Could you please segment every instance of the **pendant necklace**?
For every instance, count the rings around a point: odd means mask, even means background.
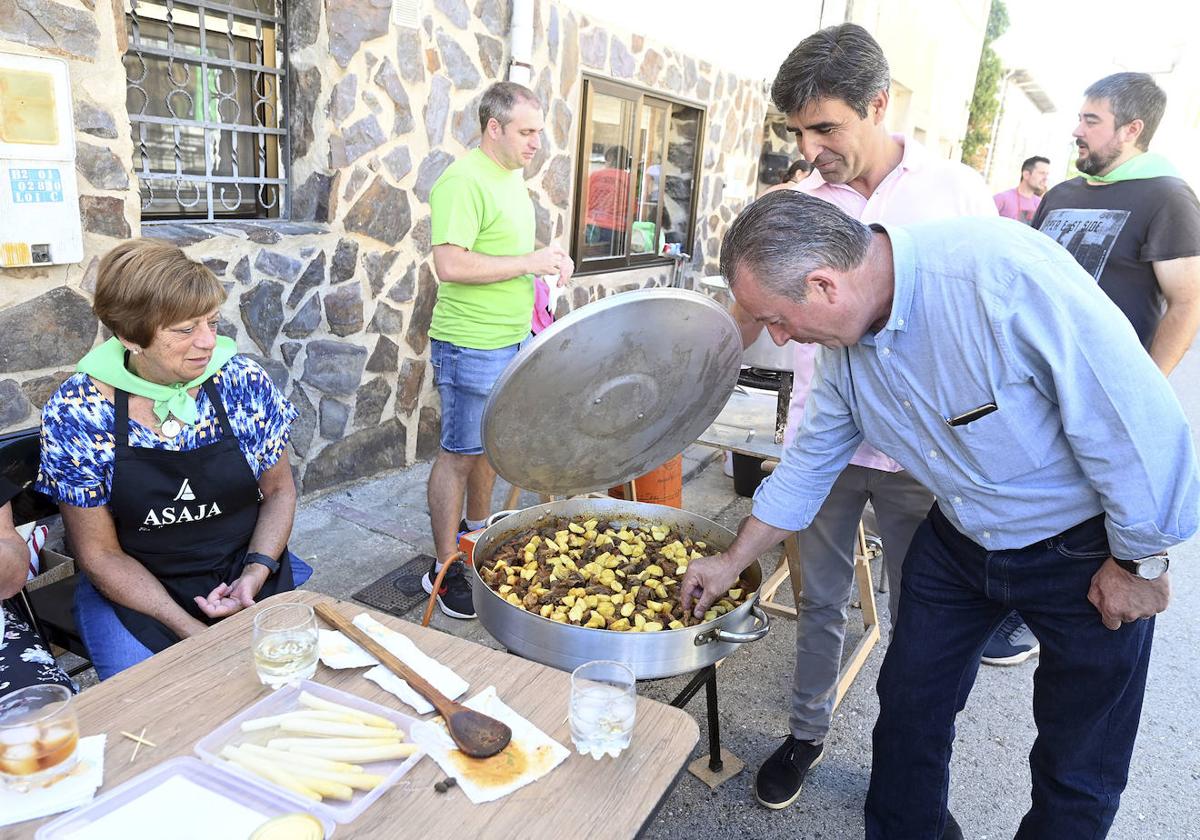
[[[161,426],[161,430],[164,435],[169,438],[175,438],[181,431],[181,425],[176,419],[172,417],[163,422]]]

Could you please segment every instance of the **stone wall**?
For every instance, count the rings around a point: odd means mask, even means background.
[[[477,106],[482,90],[508,70],[509,5],[499,0],[428,0],[420,29],[391,26],[388,0],[297,0],[288,4],[293,192],[289,222],[139,224],[139,205],[124,98],[124,30],[120,0],[10,0],[9,14],[0,5],[0,49],[68,56],[75,95],[85,259],[79,266],[0,272],[0,430],[34,425],[38,407],[100,335],[87,304],[99,256],[121,238],[141,234],[173,240],[217,272],[230,295],[222,311],[222,330],[267,368],[301,413],[292,440],[297,478],[306,492],[432,456],[437,450],[439,414],[428,358],[428,327],[437,287],[430,257],[428,191],[445,166],[478,142]],[[702,104],[707,111],[692,271],[715,274],[720,235],[744,202],[725,194],[751,195],[765,111],[761,80],[740,79],[639,34],[611,29],[560,4],[537,0],[532,84],[547,107],[544,147],[524,173],[536,209],[538,242],[569,241],[582,72],[605,76]],[[670,266],[583,277],[559,301],[558,314],[616,292],[669,282]],[[746,183],[725,184],[730,172],[746,173]]]

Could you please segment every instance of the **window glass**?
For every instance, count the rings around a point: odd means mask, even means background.
[[[590,100],[591,132],[591,148],[586,167],[586,182],[584,190],[584,240],[581,252],[584,261],[620,257],[626,254],[625,238],[627,226],[631,157],[630,147],[635,103],[628,100],[598,93]]]
[[[667,108],[647,103],[642,107],[639,138],[640,159],[638,163],[638,192],[630,248],[631,253],[660,253],[662,238],[659,232],[659,214],[662,197],[661,183],[663,175],[662,168],[662,155],[667,123]],[[665,226],[667,222],[665,215],[662,222]]]
[[[700,110],[677,104],[672,106],[668,132],[666,161],[663,166],[664,175],[663,222],[665,232],[664,239],[667,244],[680,244],[686,252],[688,247],[694,191],[697,185],[697,171],[701,114]]]

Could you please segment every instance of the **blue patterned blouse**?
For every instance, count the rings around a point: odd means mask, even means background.
[[[114,457],[115,406],[103,396],[87,374],[77,373],[64,382],[43,408],[41,430],[41,462],[35,488],[59,502],[81,507],[97,507],[109,503]],[[261,366],[244,356],[235,356],[212,377],[244,456],[257,479],[280,459],[288,443],[290,426],[299,413],[273,383]],[[131,418],[128,441],[132,446],[180,451],[196,449],[215,442],[221,435],[217,412],[202,389],[197,399],[200,421],[194,426],[184,425],[181,433],[169,442]]]

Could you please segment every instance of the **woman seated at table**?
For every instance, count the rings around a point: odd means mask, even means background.
[[[37,684],[61,684],[74,692],[75,687],[65,672],[59,667],[35,630],[26,620],[8,606],[5,600],[17,594],[24,586],[29,572],[30,552],[28,544],[16,531],[10,501],[20,491],[19,487],[0,474],[0,696]]]
[[[88,354],[43,408],[40,474],[35,487],[59,503],[69,542],[82,573],[74,604],[76,622],[100,678],[105,679],[265,597],[301,584],[312,571],[285,548],[295,513],[296,494],[286,452],[290,425],[298,414],[257,363],[237,355],[234,341],[217,335],[218,310],[226,295],[213,273],[172,245],[137,239],[115,247],[100,263],[92,309],[114,336]]]

